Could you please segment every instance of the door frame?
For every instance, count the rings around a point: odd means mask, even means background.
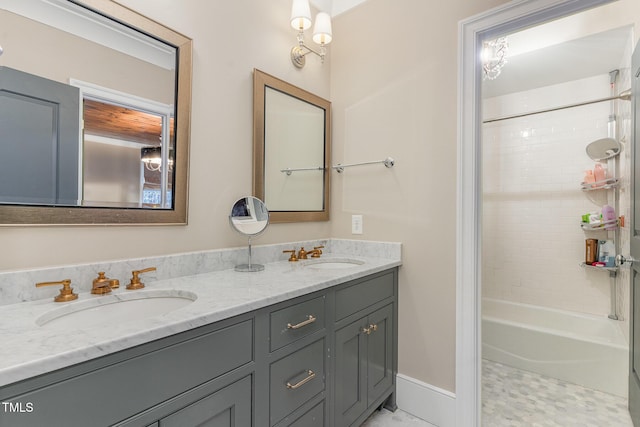
[[[458,69],[457,212],[456,237],[456,427],[480,426],[481,414],[481,258],[482,199],[481,194],[482,152],[481,129],[481,65],[479,61],[482,41],[589,9],[611,3],[618,0],[516,0],[499,7],[459,22]]]

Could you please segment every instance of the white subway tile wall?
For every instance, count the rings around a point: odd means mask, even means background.
[[[483,125],[483,221],[482,280],[483,296],[600,315],[609,315],[610,305],[609,275],[605,272],[584,269],[579,264],[585,259],[585,238],[611,239],[614,233],[600,232],[585,232],[580,228],[581,215],[600,211],[602,206],[610,202],[606,191],[584,192],[579,188],[587,169],[593,169],[595,163],[586,154],[585,147],[594,140],[606,137],[611,106],[610,101],[596,104],[490,123]],[[489,99],[484,102],[484,119],[571,104],[610,96],[609,74]],[[628,120],[619,120],[619,125],[629,126]],[[622,205],[628,214],[628,201]],[[623,198],[629,195],[623,191]]]

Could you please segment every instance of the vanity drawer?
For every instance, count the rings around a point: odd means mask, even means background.
[[[336,321],[346,317],[394,295],[394,278],[395,270],[391,270],[383,274],[366,279],[352,285],[337,290],[335,294],[335,307]]]
[[[270,316],[270,350],[274,351],[315,332],[321,330],[325,327],[325,295],[320,297],[293,305],[271,313]]]
[[[325,365],[324,361],[325,347],[325,340],[321,339],[273,363],[270,367],[270,425],[277,423],[294,410],[325,389]]]
[[[305,412],[301,411],[303,415],[296,414],[286,418],[275,427],[325,427],[325,401],[323,400]]]

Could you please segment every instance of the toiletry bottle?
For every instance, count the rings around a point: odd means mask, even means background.
[[[617,225],[616,220],[616,216],[614,208],[609,205],[604,205],[602,209],[602,219],[605,225],[605,230],[614,230]]]
[[[606,176],[605,170],[603,167],[600,163],[596,163],[593,174],[595,179],[596,185],[598,187],[600,187],[604,185],[604,180],[605,182]]]
[[[592,187],[592,185],[587,185],[590,184],[591,184],[595,182],[595,178],[592,170],[587,170],[586,169],[584,178],[583,183],[587,188]]]
[[[598,253],[597,255],[598,247],[598,239],[586,239],[585,244],[586,242],[585,253],[585,262],[587,265],[591,265],[598,260]]]

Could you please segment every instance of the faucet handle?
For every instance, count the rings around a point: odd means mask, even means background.
[[[296,255],[296,250],[294,249],[292,250],[284,250],[283,253],[291,253],[291,255],[288,260],[290,262],[294,262],[298,261],[298,257]]]
[[[77,294],[73,293],[73,289],[70,285],[71,283],[71,279],[67,279],[60,281],[48,282],[44,282],[36,283],[36,287],[60,285],[64,286],[60,290],[60,292],[54,299],[55,302],[66,302],[74,300],[78,298]]]
[[[304,246],[303,248],[302,246],[298,253],[298,259],[308,259],[307,254],[308,254],[307,251],[304,250]]]
[[[323,253],[321,249],[325,247],[322,245],[320,246],[315,246],[312,251],[308,252],[312,254],[311,257],[314,258],[319,258]]]
[[[141,289],[145,287],[144,283],[141,282],[139,278],[139,274],[140,274],[152,271],[156,271],[156,267],[152,267],[141,270],[138,270],[132,271],[132,277],[130,283],[126,287],[127,290],[134,290]]]

